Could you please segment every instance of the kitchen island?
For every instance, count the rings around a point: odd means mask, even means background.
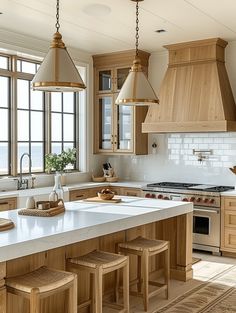
[[[14,221],[16,228],[0,233],[0,313],[28,312],[28,303],[12,295],[6,298],[5,278],[28,272],[44,265],[58,269],[65,269],[66,258],[84,254],[95,249],[114,252],[117,243],[135,238],[140,235],[150,238],[169,240],[171,249],[171,277],[185,281],[192,278],[192,213],[193,209],[192,204],[179,202],[127,197],[121,197],[123,202],[115,204],[94,203],[81,201],[75,202],[69,202],[65,204],[66,212],[54,217],[34,217],[17,215],[17,210],[8,211],[0,213],[0,217],[9,218]],[[44,313],[64,312],[64,295],[59,295],[50,300],[43,300]],[[88,298],[87,287],[90,280],[84,273],[79,276],[78,295],[80,301]],[[113,275],[107,275],[105,282],[105,290],[110,291],[114,282]],[[160,256],[157,260],[152,260],[151,270],[161,268],[163,260]],[[131,278],[135,275],[136,258],[131,258]]]

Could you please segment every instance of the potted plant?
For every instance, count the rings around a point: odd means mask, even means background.
[[[61,174],[65,171],[67,166],[70,165],[74,166],[76,162],[76,149],[74,148],[72,149],[68,149],[59,154],[51,153],[45,155],[45,168],[46,172],[50,173],[54,172],[57,174],[57,178],[55,175],[55,185],[57,185],[61,183]],[[59,186],[54,186],[54,188],[55,188]],[[64,185],[63,182],[62,185]]]

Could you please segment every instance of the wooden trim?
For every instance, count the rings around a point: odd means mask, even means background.
[[[142,132],[146,133],[161,132],[165,133],[180,132],[219,132],[236,131],[236,121],[228,121],[224,120],[220,121],[198,121],[192,120],[194,121],[184,122],[162,122],[150,123],[146,122],[142,123]]]

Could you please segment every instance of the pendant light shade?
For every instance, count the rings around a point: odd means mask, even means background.
[[[53,41],[52,42],[49,50],[37,72],[32,81],[32,88],[35,90],[47,91],[52,92],[73,92],[80,91],[86,88],[80,75],[69,54],[63,41],[62,42],[62,37],[58,30],[60,26],[59,23],[59,0],[57,0],[57,22],[56,26],[57,30],[53,37]]]
[[[136,2],[136,56],[133,62],[133,65],[120,91],[115,103],[118,105],[122,105],[142,106],[154,104],[160,103],[145,73],[143,72],[140,58],[138,57],[139,53],[138,48],[139,40],[139,21],[138,17],[139,13],[139,7],[138,3],[144,0],[130,0]]]
[[[151,85],[148,80],[146,74],[142,70],[139,57],[133,61],[133,65],[124,83],[116,100],[116,104],[132,105],[133,106],[142,106],[149,105],[153,103],[159,103],[158,99]]]

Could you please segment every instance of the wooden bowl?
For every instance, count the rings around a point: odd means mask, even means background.
[[[99,177],[94,177],[92,174],[92,178],[93,182],[103,182],[107,179],[103,176]]]
[[[110,200],[114,197],[115,193],[114,192],[105,194],[106,193],[101,193],[99,192],[97,193],[99,198],[103,200]]]

